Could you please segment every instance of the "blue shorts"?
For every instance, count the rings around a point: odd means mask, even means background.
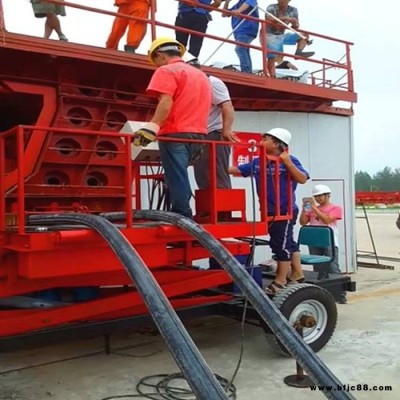
[[[295,33],[290,32],[280,35],[275,35],[267,34],[267,50],[270,50],[279,52],[283,52],[284,48],[283,49],[284,45],[296,45],[299,40],[301,39],[300,35]],[[268,59],[272,59],[276,57],[276,54],[268,53],[267,56]]]
[[[293,220],[276,221],[270,222],[269,227],[270,245],[273,255],[274,253],[278,261],[291,261],[292,255],[295,252],[299,251],[299,247],[298,243],[294,240],[293,233],[293,229],[297,219],[298,214],[298,210],[293,210]]]

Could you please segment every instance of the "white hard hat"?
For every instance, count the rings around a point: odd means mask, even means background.
[[[266,134],[276,138],[282,142],[287,145],[289,145],[290,142],[292,137],[291,133],[287,130],[283,128],[274,128],[266,132]]]
[[[312,191],[312,195],[315,196],[323,194],[329,194],[331,193],[331,189],[326,185],[322,184],[318,184],[316,185],[315,185]]]

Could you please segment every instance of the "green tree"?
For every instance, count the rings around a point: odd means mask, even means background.
[[[355,190],[358,191],[371,191],[371,186],[373,185],[371,176],[366,172],[362,171],[357,171],[355,174]]]
[[[381,191],[395,191],[394,175],[390,167],[386,167],[382,170],[377,172],[373,177],[373,185],[379,187],[380,192]]]
[[[400,191],[400,168],[396,168],[393,173],[393,180],[394,190],[396,191]]]

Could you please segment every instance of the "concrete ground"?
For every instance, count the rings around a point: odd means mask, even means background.
[[[129,349],[116,351],[109,355],[102,354],[102,338],[70,342],[0,355],[0,400],[98,400],[113,395],[133,394],[136,382],[144,376],[178,371],[177,367],[159,336],[134,333],[123,337],[114,337],[112,341],[113,349],[130,345]],[[351,392],[356,399],[400,399],[400,385],[397,380],[400,375],[400,323],[398,317],[400,310],[400,262],[384,262],[395,266],[395,270],[382,270],[362,268],[352,278],[357,281],[358,291],[348,295],[349,302],[345,305],[338,305],[339,319],[336,331],[330,342],[319,354],[322,359],[344,384],[368,386],[368,390],[375,386],[391,386],[393,390],[387,391],[364,390]],[[295,373],[295,364],[293,360],[275,353],[268,345],[265,337],[258,327],[245,326],[243,363],[235,381],[239,400],[279,399],[316,399],[324,397],[322,393],[304,389],[290,388],[283,383],[283,377]],[[240,325],[227,319],[214,317],[190,322],[188,328],[196,343],[214,372],[230,379],[238,360],[241,331]],[[395,228],[395,215],[373,215],[370,220],[379,254],[392,257],[400,257],[400,230]],[[364,220],[357,220],[357,235],[359,248],[368,249],[369,243]],[[32,367],[13,372],[24,367]]]

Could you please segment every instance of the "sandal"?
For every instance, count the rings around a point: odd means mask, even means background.
[[[296,284],[305,283],[306,281],[304,276],[301,278],[293,280],[289,278],[287,280],[287,285],[291,285]]]
[[[265,289],[265,293],[268,295],[274,295],[278,294],[281,290],[286,288],[286,286],[279,283],[275,281],[272,281]]]

